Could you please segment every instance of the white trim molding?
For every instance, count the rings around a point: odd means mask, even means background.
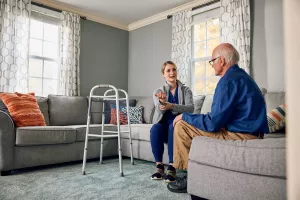
[[[130,31],[149,25],[165,19],[167,19],[167,15],[172,15],[183,10],[190,9],[194,8],[193,7],[201,5],[211,1],[212,0],[195,0],[177,7],[168,10],[152,16],[127,25],[105,19],[99,16],[93,15],[83,11],[80,11],[79,9],[63,3],[58,2],[51,0],[32,0],[33,2],[41,4],[61,10],[72,12],[79,15],[84,16],[88,19],[92,21],[94,21],[103,24],[117,28],[128,31]]]
[[[212,0],[195,0],[190,2],[174,8],[163,12],[155,15],[138,21],[130,24],[128,26],[128,30],[131,31],[156,22],[166,19],[168,15],[172,15],[183,10],[190,9],[196,6],[207,3],[208,2]]]
[[[51,0],[32,0],[33,2],[41,4],[54,8],[61,10],[68,11],[77,14],[81,16],[85,16],[88,19],[92,21],[93,21],[110,26],[124,30],[128,31],[128,26],[126,25],[111,21],[108,20],[85,12],[81,11],[77,8],[75,8],[69,5],[63,3],[55,2]]]

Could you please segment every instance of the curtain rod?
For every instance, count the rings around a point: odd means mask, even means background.
[[[44,8],[57,12],[61,13],[62,11],[62,10],[51,7],[46,5],[34,2],[31,2],[32,5],[34,5]],[[88,19],[84,16],[80,16],[80,18],[85,20]]]
[[[204,4],[202,4],[198,6],[192,8],[192,12],[193,11],[206,6],[219,2],[221,1],[219,0],[215,0],[208,2]],[[167,18],[168,19],[172,18],[172,15],[168,15]]]

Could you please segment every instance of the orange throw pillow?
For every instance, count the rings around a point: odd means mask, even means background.
[[[17,93],[4,93],[0,94],[0,96],[2,100],[7,107],[10,114],[14,122],[18,127],[31,126],[46,126],[46,124],[43,116],[40,110],[34,93],[24,94],[19,93],[15,92]]]

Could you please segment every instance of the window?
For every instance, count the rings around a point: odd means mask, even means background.
[[[208,62],[211,58],[212,52],[215,47],[220,44],[219,16],[219,9],[213,9],[193,16],[192,38],[192,42],[191,81],[192,89],[195,96],[200,95],[213,94],[219,79],[215,74],[214,70]]]
[[[30,24],[30,39],[29,56],[30,54],[29,63],[29,92],[35,92],[36,96],[48,96],[48,94],[58,94],[59,72],[59,40],[60,28],[59,24],[60,20],[56,17],[57,13],[53,11],[48,10],[44,8],[40,8],[36,6],[32,6],[33,8]]]

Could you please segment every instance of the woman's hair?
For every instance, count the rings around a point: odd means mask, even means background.
[[[161,71],[163,75],[164,73],[164,72],[166,65],[169,65],[167,64],[172,65],[173,65],[177,71],[177,67],[175,63],[171,61],[166,61],[162,66]]]

